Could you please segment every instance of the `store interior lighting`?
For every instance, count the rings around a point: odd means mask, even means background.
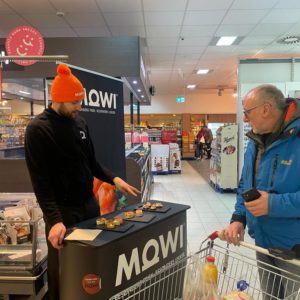
[[[229,46],[233,44],[237,38],[237,36],[223,36],[222,38],[221,36],[216,44],[216,46]]]
[[[196,85],[194,84],[191,84],[187,85],[187,88],[190,89],[195,89],[196,87]]]
[[[199,69],[197,72],[198,75],[204,75],[209,73],[210,71],[210,69]]]

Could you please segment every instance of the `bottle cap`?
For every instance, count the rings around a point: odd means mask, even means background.
[[[212,264],[215,260],[216,259],[212,256],[207,256],[207,259],[206,257],[207,262],[212,262]]]

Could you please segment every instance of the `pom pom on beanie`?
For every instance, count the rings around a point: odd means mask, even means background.
[[[78,78],[73,75],[70,68],[65,64],[60,64],[57,68],[57,74],[53,81],[50,92],[51,96],[53,102],[64,102],[79,101],[84,99],[84,89],[81,83]]]

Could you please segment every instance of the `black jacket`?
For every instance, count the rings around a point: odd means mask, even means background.
[[[107,169],[103,167],[96,161],[93,144],[90,137],[87,125],[83,119],[79,117],[74,120],[61,116],[52,109],[48,108],[29,123],[26,129],[25,140],[25,155],[28,168],[36,197],[47,220],[50,226],[62,221],[62,217],[60,211],[60,207],[71,206],[83,206],[93,195],[93,177],[113,184],[114,175]]]

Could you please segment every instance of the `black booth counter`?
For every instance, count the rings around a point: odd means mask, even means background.
[[[186,217],[186,211],[190,206],[165,202],[161,202],[163,206],[162,210],[152,211],[145,211],[141,219],[149,222],[127,220],[120,227],[120,231],[123,226],[125,232],[120,232],[104,230],[92,241],[66,241],[64,246],[60,253],[60,300],[76,300],[95,299],[99,300],[108,299],[124,289],[138,282],[162,268],[184,258],[187,254]],[[95,218],[76,225],[76,228],[96,228]],[[126,211],[138,208],[141,203],[126,207]],[[122,214],[121,210],[104,217],[109,218]]]

